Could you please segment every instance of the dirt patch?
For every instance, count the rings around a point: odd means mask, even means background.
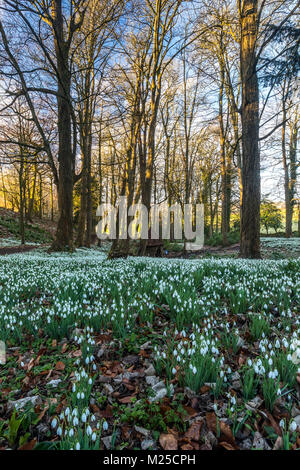
[[[0,248],[0,256],[13,254],[20,253],[28,252],[41,247],[46,246],[47,245],[39,245],[41,246],[33,245],[21,245],[17,246],[9,247],[4,247]]]
[[[186,259],[193,258],[200,258],[204,257],[208,255],[227,256],[238,255],[240,248],[240,244],[234,244],[226,247],[220,246],[214,247],[207,245],[204,246],[202,250],[197,251],[193,251],[186,253],[181,252],[169,251],[166,257],[169,258],[182,258]]]

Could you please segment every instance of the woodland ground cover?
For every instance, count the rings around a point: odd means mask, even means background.
[[[6,364],[0,367],[0,448],[69,449],[235,449],[294,449],[300,447],[300,324],[299,319],[300,259],[254,261],[231,259],[174,260],[141,258],[109,261],[101,250],[79,250],[75,254],[53,255],[38,250],[31,253],[2,257],[0,269],[0,338],[6,345]]]

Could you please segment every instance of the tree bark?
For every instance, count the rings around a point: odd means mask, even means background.
[[[243,7],[241,13],[241,44],[240,57],[241,63],[242,97],[241,117],[242,125],[242,183],[243,191],[241,217],[241,227],[240,256],[246,258],[260,258],[260,162],[259,139],[259,87],[256,66],[257,66],[256,47],[258,35],[257,0],[244,0]]]
[[[72,146],[72,121],[70,97],[71,83],[71,73],[69,67],[69,53],[70,47],[68,42],[64,38],[64,24],[61,0],[53,0],[52,5],[53,29],[54,43],[56,56],[58,80],[57,93],[58,91],[57,103],[58,149],[59,171],[58,194],[59,207],[60,212],[57,229],[56,236],[51,248],[54,251],[62,251],[66,249],[73,250],[73,176],[74,168]]]

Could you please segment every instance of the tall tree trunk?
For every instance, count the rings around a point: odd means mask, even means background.
[[[244,0],[241,15],[241,48],[240,53],[242,88],[242,105],[241,110],[242,132],[242,182],[243,192],[241,216],[241,229],[240,256],[246,258],[260,258],[260,162],[259,139],[259,87],[256,67],[257,65],[256,48],[258,35],[257,0]]]
[[[76,241],[76,247],[82,247],[84,243],[84,237],[86,221],[87,199],[87,162],[86,155],[82,155],[82,165],[80,185],[80,206],[78,222],[78,229]]]
[[[92,228],[92,191],[91,184],[92,180],[91,169],[91,164],[92,142],[91,132],[88,137],[87,161],[87,195],[86,218],[86,223],[85,246],[89,249],[91,244]]]
[[[50,185],[50,192],[51,208],[51,220],[53,223],[54,219],[54,201],[53,184],[53,179],[51,176]]]
[[[228,204],[227,199],[228,194],[227,189],[227,180],[226,157],[225,134],[223,118],[223,100],[224,94],[225,76],[225,72],[223,68],[223,64],[221,64],[221,75],[220,80],[221,80],[219,92],[219,116],[220,138],[220,149],[221,171],[221,205],[221,225],[222,241],[223,245],[227,245],[228,243],[227,235],[228,231],[227,216],[227,208]]]
[[[59,170],[58,193],[59,208],[60,212],[55,240],[52,245],[51,249],[55,251],[62,251],[67,248],[73,250],[73,176],[74,168],[72,146],[72,122],[70,96],[71,84],[71,75],[69,67],[69,51],[70,47],[68,40],[64,41],[64,22],[62,10],[62,0],[52,0],[53,34],[57,65],[58,80],[57,93],[57,103],[58,151]]]
[[[25,236],[24,215],[24,199],[23,195],[24,181],[23,177],[24,165],[24,160],[23,151],[21,147],[21,159],[19,173],[19,193],[20,197],[19,218],[20,233],[21,239],[21,244],[24,245],[25,243]]]
[[[286,144],[286,117],[287,115],[285,103],[285,95],[283,97],[283,113],[282,136],[282,157],[284,173],[284,182],[285,204],[285,233],[287,238],[291,238],[292,228],[292,210],[290,196],[290,184],[289,167],[287,159]]]
[[[292,228],[293,226],[293,218],[295,203],[296,186],[297,180],[297,152],[299,121],[299,115],[291,127],[291,132],[289,149],[290,165],[290,194],[291,212],[290,216],[291,222],[291,236],[293,232]]]

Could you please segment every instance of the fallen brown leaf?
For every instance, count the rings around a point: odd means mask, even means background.
[[[65,364],[61,361],[59,361],[56,363],[55,370],[59,371],[63,371],[65,368]]]
[[[32,439],[34,440],[29,441],[21,446],[21,447],[18,448],[18,450],[23,450],[21,451],[29,450],[33,450],[37,442],[37,439]]]
[[[177,450],[178,448],[178,444],[177,440],[173,434],[164,434],[164,433],[160,435],[159,442],[161,446],[164,450]]]
[[[192,424],[186,433],[185,432],[184,438],[188,439],[189,440],[199,441],[200,439],[200,434],[203,422],[204,421],[196,421],[192,423]]]

